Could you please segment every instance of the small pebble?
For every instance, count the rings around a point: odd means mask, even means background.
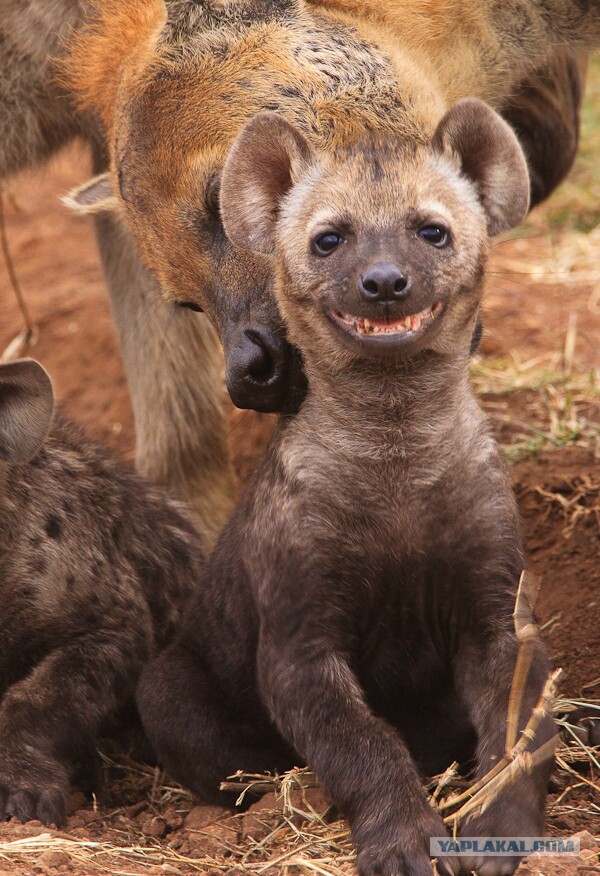
[[[167,833],[168,827],[166,823],[162,818],[156,816],[145,820],[142,824],[142,833],[147,836],[159,839],[164,837]]]
[[[70,859],[69,855],[62,851],[58,850],[48,850],[41,854],[38,860],[39,865],[49,868],[57,868],[68,865],[71,859]]]
[[[184,820],[184,828],[191,830],[199,830],[224,818],[230,814],[228,810],[221,807],[208,805],[200,805],[193,808],[187,815]]]

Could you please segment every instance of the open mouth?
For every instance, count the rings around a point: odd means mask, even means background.
[[[331,310],[330,314],[335,323],[356,336],[361,337],[375,337],[380,336],[386,339],[414,336],[420,333],[435,320],[441,311],[443,306],[441,302],[436,302],[430,307],[418,313],[402,317],[396,320],[377,321],[363,317],[352,316],[336,310]]]

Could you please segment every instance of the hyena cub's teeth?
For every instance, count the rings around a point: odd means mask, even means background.
[[[364,317],[355,317],[335,310],[335,315],[338,320],[354,330],[357,334],[364,335],[393,335],[419,331],[424,325],[432,320],[441,309],[441,303],[436,303],[432,307],[413,315],[402,317],[394,321],[374,321]]]

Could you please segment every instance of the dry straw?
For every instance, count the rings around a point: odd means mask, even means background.
[[[31,346],[35,343],[37,335],[36,329],[28,309],[15,267],[8,239],[4,202],[4,189],[0,183],[0,244],[10,281],[17,303],[26,327],[13,339],[0,356],[0,362],[6,362],[20,357]]]

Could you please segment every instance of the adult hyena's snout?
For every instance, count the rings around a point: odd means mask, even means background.
[[[262,412],[287,412],[297,408],[304,394],[305,383],[298,355],[284,337],[280,337],[267,327],[259,325],[248,325],[235,334],[226,351],[227,364],[226,373],[227,388],[233,402],[239,408],[256,410]]]

